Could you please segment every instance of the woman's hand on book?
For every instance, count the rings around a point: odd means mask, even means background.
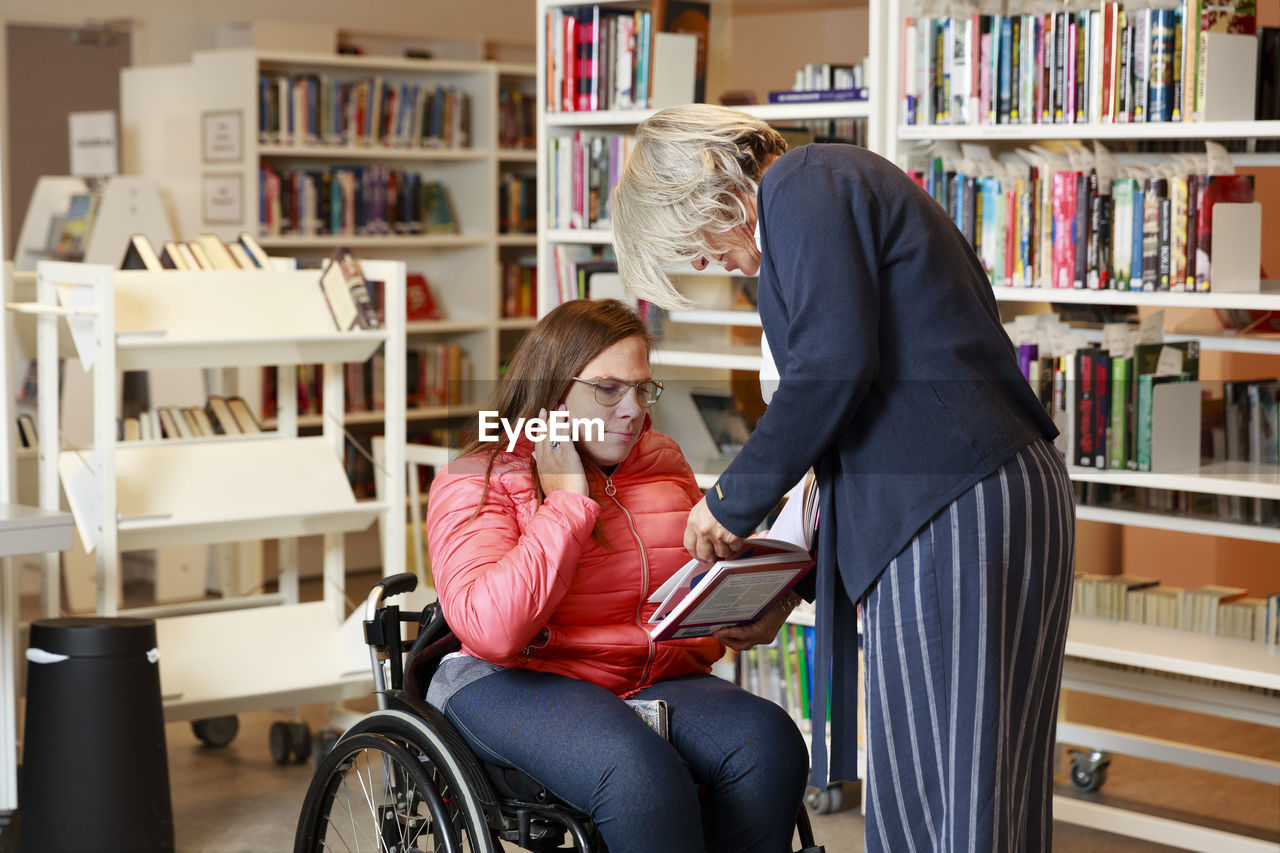
[[[694,558],[707,562],[713,562],[719,559],[727,559],[740,552],[744,546],[744,540],[727,530],[710,512],[705,497],[691,511],[687,521],[683,542],[686,549]]]
[[[574,443],[570,441],[561,442],[546,439],[535,442],[534,454],[540,483],[544,494],[560,490],[573,492],[589,497],[589,488],[581,457]],[[539,416],[545,421],[548,413],[543,409]]]
[[[794,605],[787,606],[788,599],[784,598],[768,610],[763,617],[755,622],[718,630],[712,636],[728,647],[737,651],[745,651],[757,645],[766,645],[773,642]]]

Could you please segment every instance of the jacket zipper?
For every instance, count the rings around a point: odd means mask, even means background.
[[[642,582],[640,600],[637,604],[635,615],[636,624],[643,629],[640,619],[648,584],[649,573],[647,555],[643,542],[635,526],[631,514],[616,496],[616,489],[612,482],[612,475],[605,475],[605,492],[619,507],[628,521],[628,525],[639,546],[642,562]],[[648,650],[646,663],[639,681],[636,685],[637,689],[641,687],[646,683],[654,658],[654,642],[645,631]]]

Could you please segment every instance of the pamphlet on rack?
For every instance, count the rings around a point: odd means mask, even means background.
[[[818,491],[811,473],[799,488],[795,489],[767,535],[749,538],[744,551],[730,559],[712,563],[692,560],[676,573],[649,598],[649,602],[661,602],[650,619],[650,634],[656,640],[680,639],[712,635],[718,629],[756,621],[797,583],[814,565],[814,537],[817,523]]]

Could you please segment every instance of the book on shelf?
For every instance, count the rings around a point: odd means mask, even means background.
[[[71,194],[66,215],[63,219],[57,236],[53,254],[59,258],[77,259],[83,256],[93,226],[99,200],[99,195],[90,191]]]
[[[856,88],[815,90],[775,90],[768,93],[768,103],[790,104],[803,103],[868,101],[869,97],[869,89],[865,86]]]
[[[160,255],[160,260],[163,268],[184,271],[189,269],[186,257],[180,252],[177,241],[164,241]]]
[[[38,434],[34,420],[30,414],[22,413],[17,416],[17,430],[19,439],[23,448],[38,448]]]
[[[210,395],[207,401],[206,406],[211,423],[216,434],[234,435],[243,433],[230,409],[227,399],[220,395]]]
[[[253,259],[239,242],[226,242],[225,247],[236,265],[236,269],[250,270],[259,268]]]
[[[138,270],[159,271],[165,268],[147,237],[142,234],[133,234],[130,239],[120,265],[121,270]]]
[[[188,241],[184,244],[187,248],[184,257],[188,256],[193,263],[190,269],[197,270],[211,271],[217,269],[213,260],[209,255],[204,245],[198,241]]]
[[[238,396],[227,397],[227,405],[233,417],[241,432],[245,434],[259,433],[263,431],[261,426],[244,399]]]
[[[255,236],[248,232],[240,232],[237,237],[237,241],[256,266],[261,269],[271,269],[271,263],[269,257]]]
[[[659,604],[649,619],[651,636],[658,641],[711,635],[719,629],[756,621],[794,586],[814,565],[813,549],[818,507],[816,481],[808,475],[797,492],[789,498],[767,536],[752,537],[746,541],[744,550],[730,559],[708,562],[691,560],[649,597],[648,602]]]
[[[435,298],[430,285],[425,276],[419,273],[409,273],[406,277],[406,320],[413,322],[440,320],[444,316],[439,303]]]
[[[339,247],[325,262],[320,278],[320,286],[339,330],[347,331],[353,328],[376,329],[380,327],[375,309],[370,296],[366,281],[357,259],[348,249]]]
[[[422,195],[422,220],[425,231],[431,234],[458,234],[460,229],[449,192],[443,183],[438,181],[428,181],[423,184]]]
[[[218,236],[208,233],[200,234],[196,242],[203,248],[214,270],[237,270],[241,268],[224,243]]]

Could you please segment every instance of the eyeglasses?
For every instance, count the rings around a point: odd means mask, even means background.
[[[644,408],[649,408],[656,404],[660,397],[664,386],[660,381],[651,379],[633,384],[625,383],[615,379],[586,380],[575,376],[573,380],[593,387],[596,402],[603,406],[614,406],[619,404],[633,388],[636,393],[638,403]]]

